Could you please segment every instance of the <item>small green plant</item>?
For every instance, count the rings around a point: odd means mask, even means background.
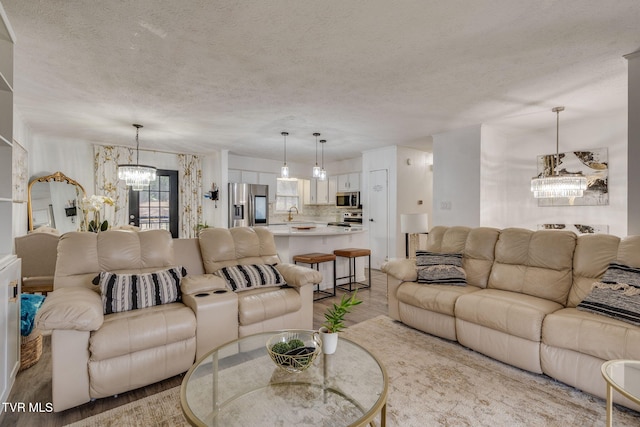
[[[322,326],[326,327],[329,333],[336,333],[341,331],[346,328],[344,321],[345,315],[350,312],[352,307],[362,303],[362,301],[356,298],[357,291],[350,297],[346,294],[343,296],[339,304],[334,303],[332,307],[328,308],[324,315],[325,321]]]
[[[292,339],[287,342],[279,342],[275,344],[270,349],[275,353],[281,354],[285,354],[292,350],[296,349],[300,347],[304,347],[304,342],[298,339]]]

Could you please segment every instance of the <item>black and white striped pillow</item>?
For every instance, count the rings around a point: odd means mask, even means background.
[[[640,268],[631,267],[618,263],[611,263],[600,282],[595,282],[591,292],[578,304],[577,309],[603,315],[627,322],[636,325],[640,325]]]
[[[239,265],[222,268],[215,273],[224,279],[231,290],[238,292],[239,291],[254,289],[260,287],[279,286],[287,284],[279,271],[273,265],[265,264],[258,264],[256,265]]]
[[[105,272],[101,272],[99,276],[99,285],[101,290],[104,314],[108,314],[127,311],[180,301],[181,297],[180,283],[184,272],[183,267],[176,267],[151,273],[133,274],[124,274]]]
[[[438,284],[466,286],[466,274],[462,266],[462,254],[448,253],[438,253],[426,251],[416,251],[417,279],[417,283],[434,284]]]

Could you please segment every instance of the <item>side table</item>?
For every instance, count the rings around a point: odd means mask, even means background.
[[[640,361],[628,360],[612,360],[604,363],[601,368],[602,374],[607,384],[607,401],[606,405],[607,417],[607,426],[612,427],[613,388],[624,396],[634,402],[640,405]]]

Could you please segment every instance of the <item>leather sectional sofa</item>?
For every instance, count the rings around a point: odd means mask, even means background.
[[[215,347],[240,337],[262,331],[295,328],[311,329],[313,322],[313,284],[321,282],[321,274],[309,268],[283,263],[279,259],[272,234],[267,229],[243,227],[231,229],[213,228],[203,230],[198,239],[172,239],[170,233],[164,230],[136,231],[109,231],[96,234],[76,232],[64,234],[59,241],[53,293],[49,294],[36,319],[39,329],[52,330],[52,359],[53,407],[56,412],[82,404],[92,399],[110,396],[160,381],[188,370],[196,359]],[[92,282],[100,272],[141,275],[176,266],[183,266],[188,274],[180,280],[181,297],[174,302],[125,311],[105,314],[99,287]],[[284,278],[288,286],[270,286],[236,292],[228,291],[225,279],[215,274],[219,269],[239,264],[274,265]]]
[[[426,251],[462,255],[462,266],[466,274],[467,286],[417,284],[417,269],[415,260],[392,260],[381,267],[388,277],[389,316],[394,319],[427,333],[458,342],[462,345],[501,361],[531,372],[544,374],[599,397],[606,398],[606,387],[600,369],[603,362],[614,359],[640,359],[640,327],[617,319],[576,309],[577,305],[588,295],[594,282],[599,281],[613,261],[640,268],[640,236],[632,236],[621,239],[610,235],[576,235],[569,231],[479,228],[437,226],[429,232]],[[640,407],[615,392],[614,401],[637,411]]]

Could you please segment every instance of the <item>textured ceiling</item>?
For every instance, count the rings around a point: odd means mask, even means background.
[[[626,110],[627,64],[622,56],[640,48],[640,1],[529,0],[311,1],[164,0],[104,1],[1,0],[17,36],[15,51],[15,106],[37,139],[134,145],[133,122],[145,125],[140,134],[141,149],[204,153],[228,148],[232,153],[272,159],[282,159],[282,130],[289,131],[288,159],[307,162],[315,154],[314,131],[326,138],[325,161],[358,157],[363,150],[394,144],[427,148],[432,134],[481,123],[490,123],[510,117],[529,117],[528,126],[539,121],[554,124],[553,105],[566,105],[568,117],[595,114],[604,108]]]

